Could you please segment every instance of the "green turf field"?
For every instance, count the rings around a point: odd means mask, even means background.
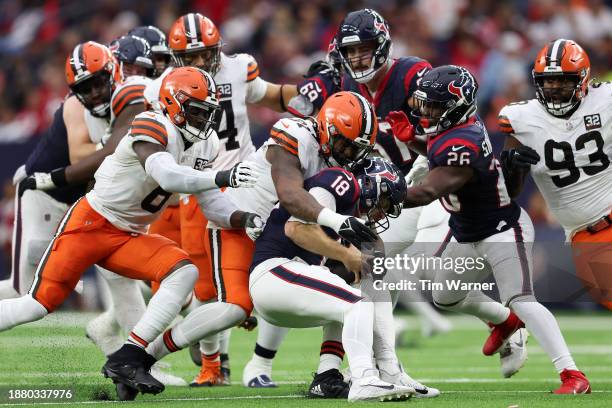
[[[451,316],[455,329],[452,333],[431,339],[418,339],[416,320],[411,320],[415,329],[402,339],[412,346],[399,348],[400,357],[411,375],[430,385],[440,388],[443,394],[435,399],[392,403],[437,407],[591,407],[612,407],[612,314],[585,315],[564,315],[559,318],[561,327],[580,368],[590,377],[594,393],[586,396],[552,396],[549,391],[558,386],[558,378],[545,354],[531,336],[529,344],[529,358],[525,367],[511,379],[505,380],[500,376],[498,357],[484,357],[480,351],[485,335],[482,323],[472,318]],[[114,386],[99,373],[104,360],[101,354],[84,336],[84,324],[94,315],[59,313],[48,317],[44,321],[20,327],[0,335],[0,406],[13,406],[27,402],[7,399],[9,389],[38,388],[73,389],[75,394],[72,400],[63,400],[62,406],[94,406],[114,404],[100,399],[115,399]],[[318,361],[320,329],[292,330],[274,362],[274,379],[281,383],[280,388],[269,390],[253,390],[242,387],[239,383],[242,368],[250,356],[256,337],[255,333],[234,330],[231,347],[232,378],[235,385],[228,387],[207,388],[169,387],[159,396],[140,396],[130,405],[161,407],[215,407],[228,406],[249,407],[334,407],[348,404],[343,401],[305,399],[304,394]],[[169,358],[172,373],[190,381],[198,371],[184,350]],[[61,406],[45,400],[45,406]],[[44,406],[39,400],[35,406]]]

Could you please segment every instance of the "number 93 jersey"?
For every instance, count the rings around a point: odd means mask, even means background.
[[[568,238],[575,232],[610,212],[612,204],[612,169],[609,164],[612,153],[612,83],[597,83],[588,87],[588,93],[576,111],[568,119],[558,118],[548,113],[536,99],[506,105],[500,112],[499,119],[500,130],[537,151],[541,158],[540,162],[532,166],[531,173],[538,187],[556,218],[563,227]]]
[[[171,154],[178,164],[201,170],[208,168],[217,155],[219,148],[219,140],[214,132],[207,140],[198,142],[187,147],[178,129],[161,113],[149,111],[140,114],[135,117],[127,134],[119,143],[114,153],[106,158],[96,172],[94,189],[87,194],[87,198],[92,208],[102,215],[116,227],[122,230],[138,233],[146,233],[149,224],[153,222],[167,205],[172,193],[164,190],[158,184],[145,170],[133,148],[133,142],[143,141],[162,145]]]

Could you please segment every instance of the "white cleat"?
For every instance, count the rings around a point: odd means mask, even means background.
[[[151,368],[150,372],[153,377],[157,380],[162,383],[166,386],[187,386],[188,384],[184,379],[166,372],[162,371],[162,368],[169,368],[168,364],[161,362],[156,362]]]
[[[412,388],[383,381],[376,376],[369,376],[358,379],[353,379],[350,388],[348,399],[349,402],[362,401],[368,401],[377,400],[382,402],[387,401],[403,401],[408,399],[415,394],[415,390]]]
[[[500,356],[501,370],[503,377],[509,378],[518,372],[523,367],[528,356],[527,347],[526,345],[528,340],[528,332],[524,327],[516,331],[502,346],[499,352]]]
[[[86,337],[90,339],[103,353],[106,357],[113,353],[121,347],[125,341],[118,333],[118,325],[111,311],[106,311],[89,322],[86,327]]]
[[[440,391],[435,388],[426,386],[415,380],[411,377],[401,368],[398,372],[392,374],[379,367],[379,371],[381,380],[397,385],[408,387],[414,389],[415,393],[414,398],[433,398],[440,395]]]
[[[254,356],[246,365],[243,371],[242,382],[245,387],[254,388],[274,388],[278,386],[272,379],[271,375],[272,371],[272,360],[266,361],[261,361],[265,359]]]

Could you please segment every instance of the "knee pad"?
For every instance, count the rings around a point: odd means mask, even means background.
[[[169,274],[162,280],[161,285],[168,285],[184,287],[185,286],[189,286],[190,290],[193,288],[198,277],[198,271],[197,267],[193,263],[189,263],[175,270]]]

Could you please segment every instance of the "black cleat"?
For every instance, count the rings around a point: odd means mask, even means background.
[[[120,401],[131,401],[135,400],[136,396],[137,396],[139,391],[136,389],[130,387],[120,382],[116,382],[115,384],[117,396]]]
[[[145,350],[135,346],[125,345],[120,349],[111,355],[105,364],[102,368],[102,372],[106,378],[111,378],[115,384],[121,383],[132,389],[145,393],[157,394],[163,391],[165,387],[150,374],[150,369],[155,360],[152,356],[148,355]],[[121,390],[121,394],[129,394]]]
[[[347,399],[349,392],[349,384],[345,382],[342,374],[336,369],[331,369],[321,373],[315,374],[312,382],[309,388],[308,396],[312,398],[338,398]]]

